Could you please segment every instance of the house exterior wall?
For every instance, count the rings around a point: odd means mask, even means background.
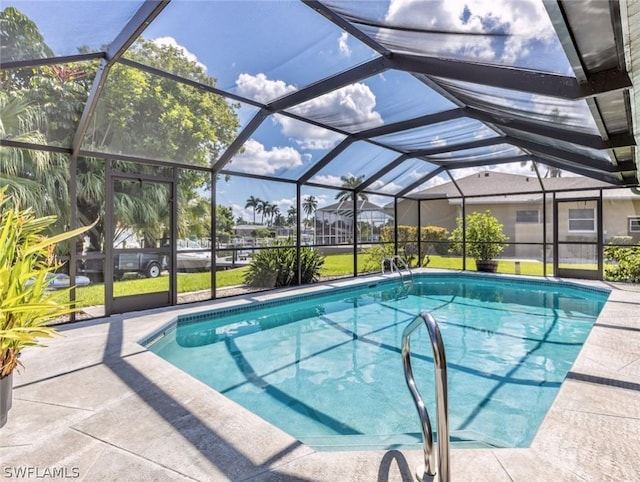
[[[511,243],[543,243],[542,218],[542,202],[538,203],[524,204],[467,203],[466,210],[467,214],[489,210],[504,226],[504,231],[511,241],[504,251],[502,256],[538,259],[542,259],[542,247],[534,245],[516,245]],[[434,200],[432,201],[422,201],[420,211],[421,217],[420,222],[422,227],[430,225],[444,227],[450,232],[456,227],[456,219],[461,213],[461,206],[460,201],[452,202],[448,200]],[[417,218],[417,205],[414,201],[409,203],[398,202],[398,224],[410,224],[405,221]],[[539,223],[516,223],[517,210],[539,210]]]
[[[502,257],[509,257],[541,259],[542,253],[542,248],[538,245],[532,245],[514,244],[517,243],[536,243],[541,244],[543,241],[542,216],[542,203],[523,203],[511,204],[507,202],[504,204],[483,204],[479,203],[467,204],[466,213],[469,214],[476,212],[484,212],[488,210],[494,215],[503,226],[503,231],[509,237],[508,245],[503,252]],[[517,212],[521,210],[525,210],[529,211],[538,210],[538,222],[534,223],[517,223]]]
[[[640,218],[640,195],[636,198],[628,199],[609,199],[605,198],[603,202],[604,236],[604,242],[607,243],[616,238],[616,242],[621,237],[630,237],[629,241],[633,244],[640,244],[640,233],[630,231],[629,222],[630,218]]]
[[[482,198],[468,198],[466,205],[466,213],[490,211],[504,226],[504,232],[509,238],[509,245],[503,253],[502,257],[512,257],[520,259],[534,259],[542,261],[543,255],[544,228],[543,230],[544,206],[541,196],[539,201],[510,203],[507,196],[504,204],[482,202]],[[619,241],[623,237],[627,237],[626,241],[633,244],[640,243],[640,233],[629,232],[629,218],[640,218],[640,196],[629,198],[630,190],[624,189],[618,195],[607,197],[607,190],[603,194],[603,209],[604,243],[610,242],[614,237]],[[456,218],[461,214],[461,199],[440,199],[420,201],[420,226],[444,226],[449,232],[456,227]],[[416,225],[418,217],[418,205],[416,201],[403,200],[398,202],[398,224],[407,225]],[[552,254],[553,232],[553,202],[547,202],[547,224],[546,228],[547,256],[549,260]],[[517,213],[521,210],[538,210],[538,222],[517,222]],[[563,240],[596,242],[596,235],[588,233],[567,233]],[[578,208],[581,201],[574,206],[570,203],[561,205],[558,213],[560,226],[568,226],[568,208]],[[597,254],[593,251],[592,258]],[[579,193],[572,195],[578,197]]]
[[[580,200],[576,201],[564,201],[558,204],[558,242],[595,243],[598,241],[597,226],[597,214],[596,216],[597,202],[594,200]],[[597,247],[595,244],[559,244],[557,255],[559,263],[565,262],[595,264],[598,258]],[[571,229],[570,210],[582,210],[587,209],[594,211],[592,225],[590,229]]]
[[[460,211],[460,206],[452,203],[447,200],[434,200],[432,201],[422,201],[420,208],[421,219],[420,220],[421,226],[437,226],[445,228],[449,233],[456,227],[456,219],[459,215]],[[416,208],[415,219],[417,219],[417,205]],[[400,203],[398,209],[400,212]]]

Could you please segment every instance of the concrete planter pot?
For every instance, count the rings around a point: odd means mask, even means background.
[[[12,378],[13,374],[12,373],[4,377],[0,378],[0,428],[6,424],[8,417],[8,413],[12,405],[12,394],[13,382]]]
[[[493,273],[497,271],[498,263],[498,261],[494,260],[476,260],[476,267],[478,272],[491,272]]]

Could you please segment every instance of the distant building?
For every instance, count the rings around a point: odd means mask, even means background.
[[[354,236],[354,217],[353,212],[354,204],[352,200],[342,201],[326,206],[317,209],[315,213],[315,244],[324,245],[350,243],[357,238],[358,242],[374,242],[379,240],[379,228],[391,219],[384,208],[366,200],[358,199],[357,204],[357,218],[358,226],[356,231],[358,235]]]

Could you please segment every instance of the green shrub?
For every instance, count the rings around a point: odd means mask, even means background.
[[[465,245],[466,255],[476,260],[489,261],[500,255],[507,245],[503,243],[509,239],[503,232],[503,226],[488,209],[485,213],[479,212],[470,214],[466,216],[465,228],[466,234],[465,238],[466,242]],[[463,226],[462,217],[456,218],[456,227],[451,233],[449,240],[452,243],[449,252],[455,254],[462,254],[463,250]]]
[[[296,247],[277,247],[261,250],[253,255],[247,271],[244,276],[244,281],[247,285],[257,287],[277,287],[290,286],[299,284],[296,260]],[[325,258],[311,247],[302,247],[300,251],[301,277],[301,284],[311,283],[317,281]],[[291,240],[280,244],[291,245]]]
[[[257,238],[269,238],[275,236],[275,233],[273,232],[269,229],[265,227],[259,227],[254,230],[252,234]]]
[[[448,232],[445,228],[437,226],[422,226],[420,230],[421,253],[424,258],[431,254],[438,254],[443,255],[447,253],[449,248],[448,236]],[[417,226],[399,225],[397,228],[397,233],[398,254],[406,260],[409,266],[415,266],[420,264],[418,257],[418,230]],[[386,247],[381,250],[375,250],[366,253],[372,255],[372,263],[376,264],[380,266],[383,258],[394,254],[393,247],[389,248]],[[381,229],[381,237],[384,242],[394,242],[395,229],[391,226],[383,226]]]
[[[306,284],[316,282],[318,279],[323,265],[325,261],[325,257],[319,254],[314,248],[306,247],[302,247],[300,250],[301,276],[301,284]],[[293,265],[295,268],[295,255],[293,258]],[[298,282],[296,278],[295,285]],[[295,249],[293,249],[294,253]]]
[[[364,261],[360,270],[363,272],[379,272],[381,269],[383,259],[391,257],[395,255],[394,244],[384,244],[382,245],[374,245],[370,247],[363,252]],[[385,268],[389,270],[389,267]]]
[[[421,228],[420,238],[422,244],[421,249],[423,255],[436,254],[441,255],[445,255],[448,253],[450,246],[448,239],[449,234],[446,228],[435,226],[425,226]]]
[[[604,253],[606,266],[605,267],[605,279],[612,281],[626,281],[636,283],[640,282],[640,245],[626,247],[620,246],[615,246],[610,244],[604,247]]]

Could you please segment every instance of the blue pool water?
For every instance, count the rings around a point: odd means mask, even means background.
[[[454,274],[416,277],[411,292],[406,296],[395,282],[341,290],[329,295],[292,298],[265,306],[227,310],[182,318],[148,346],[150,350],[317,450],[416,447],[422,442],[417,414],[403,376],[401,349],[402,329],[421,311],[431,312],[440,325],[448,364],[450,432],[452,442],[477,446],[520,447],[528,446],[585,340],[607,298],[607,292],[558,283]],[[412,365],[417,384],[427,404],[435,428],[434,371],[431,346],[425,329],[419,329],[412,337]]]

